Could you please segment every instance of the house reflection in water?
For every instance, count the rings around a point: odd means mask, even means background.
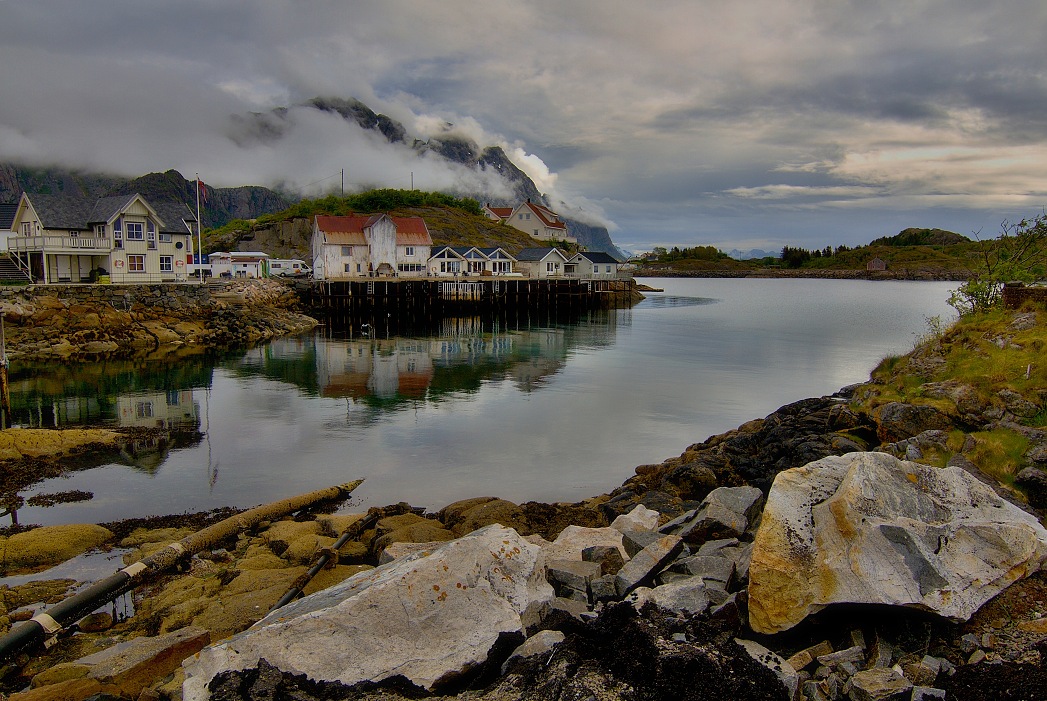
[[[367,339],[351,341],[330,340],[318,349],[316,362],[321,396],[361,399],[371,396],[381,399],[404,398],[421,398],[425,396],[434,374],[433,362],[427,347],[431,342],[419,339],[394,338],[390,339]]]
[[[194,430],[199,428],[200,423],[199,404],[194,400],[193,390],[171,390],[164,392],[143,392],[118,396],[116,422],[119,427],[134,427]]]

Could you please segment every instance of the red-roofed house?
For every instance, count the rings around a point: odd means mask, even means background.
[[[484,206],[484,212],[488,218],[498,221],[502,221],[526,233],[530,234],[533,238],[544,241],[562,241],[572,243],[577,243],[577,239],[569,234],[566,223],[554,212],[545,206],[535,203],[530,199],[514,208]]]
[[[366,277],[424,277],[433,241],[424,221],[421,217],[396,217],[385,214],[372,215],[315,216],[312,240],[313,278],[319,280],[327,280]]]

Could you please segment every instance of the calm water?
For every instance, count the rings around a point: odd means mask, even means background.
[[[886,355],[907,352],[928,329],[927,317],[954,318],[945,300],[956,283],[783,280],[641,280],[663,289],[632,309],[588,314],[574,323],[507,324],[478,319],[448,319],[437,338],[353,338],[333,330],[279,341],[219,360],[193,357],[176,362],[123,361],[75,366],[12,366],[12,392],[20,425],[179,425],[199,428],[204,440],[188,446],[154,448],[146,445],[109,463],[37,484],[22,497],[73,490],[93,491],[93,500],[44,508],[27,506],[17,512],[21,523],[102,522],[126,517],[189,512],[230,505],[246,507],[357,478],[367,479],[345,510],[405,501],[432,509],[472,496],[495,495],[512,500],[577,501],[620,486],[639,464],[662,462],[693,444],[799,399],[823,395],[868,378],[870,370]]]

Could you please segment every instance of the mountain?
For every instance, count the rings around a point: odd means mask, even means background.
[[[739,260],[761,259],[767,257],[776,257],[777,253],[769,253],[761,249],[751,249],[744,251],[733,249],[726,254],[732,259]]]
[[[496,197],[487,192],[463,191],[446,193],[458,197],[468,197],[493,206],[513,206],[528,199],[555,209],[530,178],[512,162],[501,147],[478,144],[456,132],[449,123],[444,133],[427,139],[413,138],[402,123],[385,115],[376,113],[361,101],[351,98],[317,97],[293,106],[234,116],[227,136],[240,148],[249,149],[271,145],[289,136],[296,127],[295,117],[303,109],[336,115],[350,124],[371,132],[392,146],[413,151],[417,158],[436,158],[479,172],[498,176],[510,194]],[[0,163],[0,203],[15,202],[22,191],[94,197],[139,192],[148,197],[183,200],[195,208],[195,184],[173,170],[131,179],[58,166],[42,168]],[[258,186],[215,188],[206,185],[202,187],[201,216],[205,227],[217,227],[236,219],[252,219],[264,214],[279,212],[299,200],[299,196]],[[606,228],[563,217],[570,234],[589,250],[606,252],[624,259],[624,254],[615,246]],[[345,139],[360,138],[357,132],[347,129]]]

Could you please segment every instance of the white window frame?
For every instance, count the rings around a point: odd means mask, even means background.
[[[126,238],[128,241],[135,240],[145,240],[145,230],[142,222],[126,222]]]
[[[414,246],[405,246],[405,251],[404,253],[405,257],[414,257],[415,253],[414,250]]]
[[[171,273],[174,269],[174,257],[169,255],[161,255],[159,258],[159,268],[161,273],[166,272]]]
[[[351,245],[346,246],[344,244],[341,248],[341,255],[344,257],[351,257],[353,254],[353,246]]]

